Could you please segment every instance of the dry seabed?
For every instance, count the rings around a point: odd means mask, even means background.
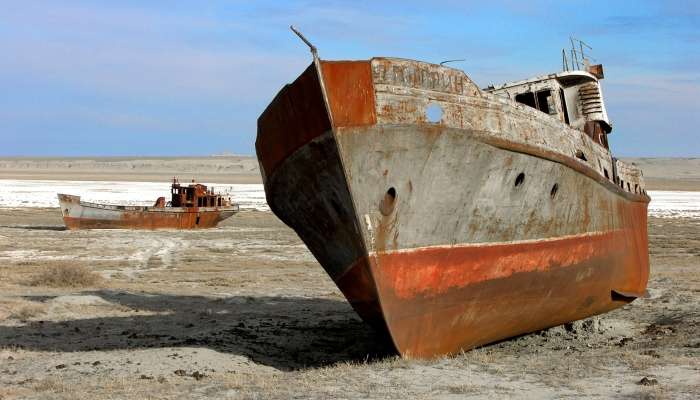
[[[524,336],[453,356],[428,361],[396,359],[388,342],[362,323],[295,234],[268,212],[246,211],[224,222],[220,228],[200,231],[63,231],[58,209],[0,209],[0,399],[85,398],[366,398],[565,397],[696,398],[700,392],[700,220],[652,218],[649,225],[652,272],[649,287],[650,297],[594,319]]]
[[[0,207],[17,208],[37,208],[54,207],[58,205],[57,193],[79,195],[83,201],[106,204],[139,205],[145,206],[150,205],[160,196],[169,196],[169,185],[167,181],[155,182],[109,181],[38,180],[15,179],[0,179]],[[700,191],[650,191],[651,200],[649,207],[649,216],[669,218],[700,218]],[[214,188],[217,192],[229,196],[245,210],[269,211],[262,184],[226,184],[205,182],[210,188]]]

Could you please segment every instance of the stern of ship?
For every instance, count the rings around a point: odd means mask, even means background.
[[[58,193],[57,195],[61,212],[63,217],[64,223],[68,229],[77,229],[80,225],[74,223],[76,216],[80,216],[82,213],[82,207],[80,204],[80,196]]]

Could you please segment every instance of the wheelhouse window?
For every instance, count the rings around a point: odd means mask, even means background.
[[[563,89],[559,89],[560,103],[561,101],[565,122],[568,125],[570,125],[570,122],[568,114],[568,108],[567,110],[565,95]]]
[[[533,108],[537,108],[534,94],[530,92],[526,92],[526,93],[517,94],[515,98],[515,101],[522,104],[529,106]]]
[[[531,92],[520,93],[515,96],[515,101],[522,104],[526,105],[539,110],[547,114],[554,112],[554,106],[552,102],[551,90],[545,89],[535,93]]]
[[[544,90],[537,92],[537,99],[538,109],[543,112],[547,114],[550,114],[550,106],[549,104],[551,96],[551,91],[549,90]]]

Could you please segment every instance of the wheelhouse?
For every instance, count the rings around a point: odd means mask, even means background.
[[[507,98],[524,105],[534,108],[563,122],[575,129],[583,131],[597,143],[609,150],[607,136],[612,130],[612,124],[608,118],[599,80],[603,78],[603,72],[602,65],[587,66],[587,71],[568,71],[487,87],[485,91]]]
[[[180,184],[177,179],[173,179],[173,183],[171,187],[171,200],[170,205],[173,207],[221,207],[230,205],[230,199],[225,198],[221,195],[214,192],[214,188],[208,189],[206,185],[193,182],[186,186]]]

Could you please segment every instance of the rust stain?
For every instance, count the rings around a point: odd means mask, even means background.
[[[457,246],[443,246],[394,252],[377,253],[377,258],[382,267],[380,271],[382,281],[394,290],[397,298],[410,298],[419,295],[430,297],[437,296],[453,288],[493,279],[503,279],[517,273],[540,271],[576,265],[599,254],[616,253],[614,245],[624,239],[624,232],[616,231],[570,237],[519,243],[486,244]]]
[[[285,159],[302,146],[331,129],[330,119],[327,114],[316,67],[312,63],[293,83],[285,86],[272,101],[258,119],[258,132],[256,142],[256,150],[264,180],[273,174],[276,167]]]
[[[567,268],[518,273],[507,278],[488,280],[449,290],[436,298],[415,297],[408,299],[393,298],[389,292],[380,294],[380,301],[389,331],[397,349],[404,357],[434,357],[470,348],[608,311],[625,304],[612,298],[610,286],[614,281],[613,273],[604,267],[617,261],[613,256],[586,260]],[[582,280],[576,281],[576,276],[582,276]]]
[[[473,347],[611,310],[634,299],[614,296],[613,292],[642,293],[647,284],[649,268],[645,229],[643,223],[647,204],[619,201],[618,211],[624,215],[626,225],[622,229],[601,234],[526,243],[434,248],[379,253],[370,257],[371,270],[377,285],[383,315],[397,350],[405,357],[433,357]]]
[[[219,222],[225,218],[220,211],[202,211],[198,212],[168,213],[159,212],[157,213],[125,213],[121,219],[115,220],[110,220],[86,218],[64,217],[64,222],[67,228],[71,230],[78,229],[144,229],[148,230],[165,229],[199,229],[216,227]]]
[[[371,125],[376,123],[375,100],[374,88],[372,80],[371,66],[369,61],[322,61],[321,65],[326,93],[332,116],[333,124],[337,127],[343,127]]]

